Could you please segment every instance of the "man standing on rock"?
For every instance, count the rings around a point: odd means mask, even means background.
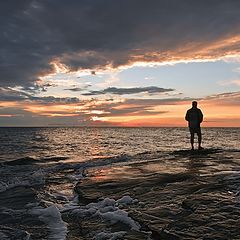
[[[203,115],[200,109],[198,108],[197,107],[197,103],[198,102],[194,101],[192,103],[192,108],[187,111],[185,118],[186,121],[188,121],[189,130],[191,135],[190,141],[191,143],[192,150],[194,150],[194,137],[195,133],[197,133],[198,139],[198,148],[199,150],[203,149],[201,146],[202,137],[200,124],[203,120]]]

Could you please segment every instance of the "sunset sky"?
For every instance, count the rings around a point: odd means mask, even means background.
[[[240,127],[240,1],[236,0],[144,0],[25,0],[0,1],[0,126],[187,126],[184,117],[193,100],[197,100],[204,115],[203,127]]]

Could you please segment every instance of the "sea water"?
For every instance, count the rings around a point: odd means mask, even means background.
[[[11,160],[24,157],[44,158],[58,156],[63,156],[75,161],[83,161],[97,158],[101,158],[122,155],[133,155],[147,151],[149,152],[164,151],[170,151],[190,148],[189,139],[189,133],[188,128],[119,128],[115,127],[109,128],[55,127],[41,127],[37,128],[0,128],[0,161]],[[240,128],[202,128],[202,133],[203,137],[202,144],[204,148],[240,149]],[[197,135],[195,141],[197,146]]]

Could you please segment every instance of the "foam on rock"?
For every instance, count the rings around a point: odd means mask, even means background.
[[[49,237],[49,239],[56,240],[65,240],[67,235],[67,227],[66,223],[62,220],[61,214],[58,208],[54,205],[51,206],[47,208],[39,207],[37,207],[33,208],[30,212],[31,214],[36,215],[37,215],[39,219],[47,224],[50,232]]]

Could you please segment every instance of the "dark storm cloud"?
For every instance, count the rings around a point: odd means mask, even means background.
[[[110,94],[121,95],[130,94],[147,93],[151,95],[156,94],[170,92],[175,90],[173,89],[168,89],[160,88],[155,86],[151,86],[149,87],[144,87],[126,88],[122,88],[110,87],[103,90],[97,91],[91,91],[87,93],[83,93],[82,95],[89,96],[93,95]]]
[[[138,60],[147,61],[167,61],[173,59],[178,54],[185,56],[195,57],[194,52],[212,44],[219,40],[223,40],[227,37],[236,36],[240,31],[240,1],[234,0],[204,0],[200,1],[186,0],[154,0],[150,1],[142,0],[123,0],[119,1],[109,0],[100,1],[96,0],[40,0],[9,0],[0,2],[0,86],[31,86],[41,76],[54,71],[54,67],[48,63],[54,60],[66,64],[72,70],[88,68],[93,69],[109,66],[118,67]],[[205,53],[204,57],[222,56],[229,51],[233,53],[239,50],[239,41]]]

